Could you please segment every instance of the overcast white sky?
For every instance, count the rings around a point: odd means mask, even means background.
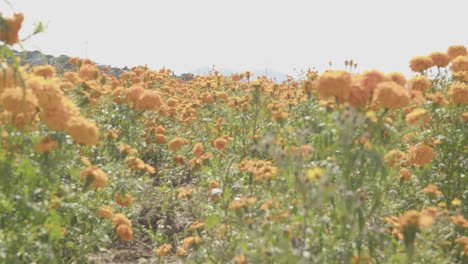
[[[172,69],[177,73],[188,72],[199,67],[215,65],[240,71],[267,68],[291,74],[300,70],[314,67],[321,71],[332,61],[336,68],[342,68],[345,60],[352,59],[358,63],[358,71],[375,68],[385,72],[398,71],[409,73],[408,60],[414,56],[425,55],[433,51],[445,51],[449,45],[456,44],[468,45],[468,0],[324,0],[320,1],[306,0],[155,0],[10,0],[15,12],[24,12],[23,35],[31,31],[33,22],[43,21],[47,26],[46,32],[36,36],[25,43],[26,50],[39,49],[47,54],[85,57],[87,48],[87,56],[98,63],[129,67],[146,64],[155,70],[164,67]],[[0,10],[6,15],[11,15],[12,11],[4,1],[0,0]]]

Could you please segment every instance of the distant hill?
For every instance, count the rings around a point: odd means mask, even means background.
[[[254,70],[250,70],[253,74],[254,72],[254,77],[265,76],[269,79],[275,79],[278,81],[283,81],[287,79],[287,75],[281,72],[273,70],[274,69],[256,69]],[[234,73],[241,73],[247,71],[245,70],[241,71],[235,70],[228,68],[216,68],[214,69],[220,73],[220,74],[229,76],[230,75]],[[192,70],[192,73],[196,75],[203,75],[208,74],[213,71],[211,67],[205,66],[207,67],[202,67]]]
[[[59,73],[71,70],[76,66],[69,63],[70,57],[66,55],[61,55],[57,57],[50,55],[43,54],[39,51],[20,51],[12,50],[16,56],[21,58],[21,65],[29,64],[33,66],[44,65],[51,65],[55,67]],[[115,67],[111,67],[109,65],[95,64],[102,70],[106,66],[110,67],[109,71],[107,73],[117,76],[129,70],[127,69],[123,69]]]
[[[43,54],[39,51],[14,51],[14,55],[21,58],[21,65],[29,64],[33,66],[49,64],[54,66],[60,74],[61,73],[71,70],[76,66],[69,63],[70,57],[66,55],[55,56]],[[276,81],[283,81],[287,79],[287,75],[281,72],[270,69],[255,69],[250,71],[254,73],[254,77],[265,76],[269,79],[276,79]],[[127,67],[123,68],[113,67],[109,65],[99,64],[96,65],[102,70],[106,66],[110,67],[110,70],[106,72],[118,77],[123,73],[129,70]],[[184,76],[188,74],[199,75],[206,75],[213,71],[211,67],[206,66],[195,69],[193,71],[181,74],[182,79],[187,80]],[[228,76],[234,73],[239,73],[247,71],[245,70],[240,71],[227,68],[215,68],[220,74]]]

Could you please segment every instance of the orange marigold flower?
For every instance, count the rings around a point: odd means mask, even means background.
[[[128,206],[132,204],[134,201],[136,199],[129,194],[117,194],[115,197],[115,199],[116,203],[122,206]]]
[[[452,62],[450,68],[453,73],[456,73],[468,71],[468,55],[466,56],[459,56],[452,60]]]
[[[450,59],[452,60],[459,56],[463,56],[468,55],[468,52],[465,46],[463,45],[452,45],[448,47],[447,52],[446,52]]]
[[[403,74],[399,72],[392,72],[386,75],[393,81],[402,86],[404,86],[406,84],[407,80],[404,74]]]
[[[417,127],[421,127],[428,123],[428,122],[432,120],[432,116],[427,110],[422,108],[414,109],[411,113],[407,114],[405,118],[406,122],[412,126]]]
[[[166,134],[166,130],[164,126],[160,125],[156,128],[156,133],[159,134]]]
[[[460,118],[460,122],[468,122],[468,112],[465,112],[461,114]]]
[[[82,143],[91,146],[96,145],[99,140],[99,132],[95,122],[90,120],[83,117],[75,117],[69,121],[68,126],[68,132],[78,143]]]
[[[454,242],[461,244],[464,246],[464,252],[465,256],[468,256],[468,237],[458,237]]]
[[[419,75],[421,76],[415,76],[410,79],[408,85],[409,90],[412,91],[419,91],[423,93],[427,92],[429,90],[431,83],[429,79],[424,75]]]
[[[231,74],[231,79],[236,82],[237,82],[241,80],[241,75],[239,74]]]
[[[22,23],[24,19],[24,15],[21,13],[16,13],[10,18],[2,18],[0,30],[0,41],[4,42],[8,45],[12,45],[18,43],[19,43],[19,38],[18,33],[22,26]]]
[[[177,197],[179,199],[183,199],[190,196],[194,193],[194,189],[189,189],[181,187],[180,186],[177,190],[176,198]]]
[[[435,104],[445,105],[448,104],[448,103],[443,94],[439,92],[435,92],[437,93],[428,94],[426,95],[428,99],[434,103]]]
[[[453,84],[452,84],[448,93],[452,103],[457,104],[468,104],[468,84],[466,84],[461,82],[457,82]]]
[[[247,257],[246,259],[245,255],[241,254],[242,255],[235,256],[234,259],[233,258],[235,264],[248,264]]]
[[[172,245],[170,244],[164,244],[162,245],[156,249],[155,254],[156,252],[156,256],[161,257],[162,257],[166,256],[171,249],[172,249]]]
[[[188,228],[189,231],[195,230],[201,228],[205,226],[205,223],[203,222],[198,221],[200,220],[196,220],[195,222],[191,224]]]
[[[184,139],[180,137],[176,137],[171,140],[168,145],[169,150],[173,151],[177,151],[179,149],[183,146],[187,144],[187,141]]]
[[[58,148],[59,146],[58,142],[53,140],[48,136],[46,136],[41,139],[39,143],[35,145],[35,151],[40,152],[49,152]]]
[[[79,76],[85,80],[92,80],[97,78],[99,73],[99,69],[96,65],[88,64],[84,64],[80,67],[79,72]]]
[[[53,195],[49,202],[50,204],[50,208],[55,209],[56,209],[60,206],[60,202],[61,202],[59,197],[57,195]]]
[[[446,67],[450,62],[450,58],[447,53],[441,52],[433,52],[428,55],[433,61],[435,66],[442,67]]]
[[[171,98],[167,100],[167,105],[170,107],[176,107],[178,102],[176,99],[172,98]]]
[[[404,167],[403,167],[399,169],[399,174],[398,178],[401,179],[402,179],[406,182],[409,182],[411,178],[411,174],[410,170]]]
[[[202,155],[204,151],[204,147],[202,143],[198,143],[193,147],[192,152],[192,154],[196,157],[198,157]]]
[[[363,107],[364,106],[368,104],[370,99],[371,95],[370,91],[364,87],[360,85],[359,81],[356,79],[354,77],[352,83],[350,87],[350,92],[348,100],[348,103],[355,108]]]
[[[111,206],[103,205],[97,211],[98,216],[105,219],[109,219],[113,217],[113,210]]]
[[[0,105],[6,110],[15,114],[30,112],[35,111],[38,104],[37,99],[30,89],[24,89],[18,86],[19,87],[9,88],[5,89],[0,95]]]
[[[433,184],[429,184],[429,185],[422,189],[422,193],[423,192],[427,194],[442,195],[442,193],[438,188],[437,186]]]
[[[44,66],[37,66],[33,68],[33,75],[40,76],[46,79],[49,79],[54,77],[56,72],[55,67],[51,65],[46,65]]]
[[[419,227],[430,227],[434,222],[434,218],[431,216],[426,215],[419,212],[415,210],[409,210],[402,215],[400,216],[399,221],[400,226],[404,229],[404,228]]]
[[[417,146],[414,146],[408,150],[408,159],[411,164],[415,166],[420,167],[430,164],[435,156],[435,152],[434,149],[426,145],[421,145]]]
[[[182,246],[183,248],[187,248],[191,246],[193,244],[197,244],[201,243],[202,239],[198,236],[191,236],[184,238],[182,241]]]
[[[182,257],[186,255],[187,253],[187,251],[186,250],[182,248],[178,248],[176,252],[176,256],[178,257]]]
[[[351,74],[346,71],[340,70],[338,71],[329,71],[324,73],[318,78],[317,87],[318,92],[322,98],[334,97],[338,97],[341,102],[347,101],[349,97],[351,82]]]
[[[407,90],[402,86],[394,82],[390,81],[391,82],[383,82],[378,84],[374,92],[373,102],[377,104],[377,105],[381,105],[388,109],[400,109],[409,105],[410,100],[410,96]]]
[[[136,103],[135,108],[138,110],[154,110],[159,109],[162,103],[162,101],[161,97],[158,92],[150,91],[144,91],[142,95],[136,100]]]
[[[90,166],[84,169],[83,169],[80,175],[80,179],[83,180],[88,179],[88,178],[92,180],[91,185],[91,187],[96,189],[105,187],[108,183],[108,175],[101,169],[95,166]]]
[[[315,83],[311,80],[305,80],[302,85],[302,89],[307,93],[311,93],[314,89],[314,85]]]
[[[359,76],[359,81],[360,85],[364,88],[371,94],[376,88],[379,83],[383,82],[390,81],[390,78],[383,73],[377,70],[372,70],[370,71],[365,71],[360,75]]]
[[[412,71],[415,72],[421,72],[428,69],[434,65],[434,63],[432,59],[430,57],[426,56],[418,56],[413,58],[412,58],[409,63],[409,65]]]
[[[112,219],[112,223],[116,228],[121,225],[126,225],[131,227],[132,225],[131,221],[124,215],[120,213],[118,213],[114,215]]]
[[[455,224],[460,226],[464,228],[468,228],[468,220],[463,217],[465,216],[460,215],[458,216],[450,216],[451,221]]]
[[[129,241],[133,238],[133,234],[134,234],[132,229],[131,226],[123,224],[121,224],[116,228],[116,232],[122,241],[128,242]]]
[[[69,63],[75,65],[77,65],[80,61],[81,60],[77,57],[73,57],[69,59]]]
[[[384,155],[384,159],[388,164],[391,167],[395,166],[394,165],[403,161],[406,159],[406,154],[403,152],[399,150],[392,150],[390,151]]]
[[[227,147],[227,143],[228,143],[226,138],[224,137],[218,137],[218,138],[214,140],[213,144],[217,150],[221,151],[225,149]]]
[[[156,143],[161,144],[166,144],[167,140],[165,135],[163,134],[157,134],[154,139]]]
[[[365,255],[355,255],[351,258],[350,263],[351,264],[369,264],[370,262],[370,257]]]

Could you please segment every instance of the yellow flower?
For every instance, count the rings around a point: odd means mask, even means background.
[[[2,24],[0,28],[0,41],[4,41],[7,45],[11,45],[15,44],[19,42],[19,38],[18,33],[21,28],[23,20],[24,20],[24,15],[21,13],[16,13],[10,18],[3,18],[3,19],[5,23],[4,25],[2,20]]]
[[[319,167],[315,167],[307,170],[306,175],[308,179],[312,182],[318,182],[320,178],[324,175],[324,169]]]
[[[461,201],[459,199],[455,199],[451,201],[451,204],[455,206],[457,206],[461,205]]]

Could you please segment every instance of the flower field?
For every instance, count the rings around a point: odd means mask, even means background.
[[[61,72],[51,66],[21,66],[10,48],[19,42],[18,35],[24,16],[0,17],[0,263],[375,263],[468,263],[468,124],[468,51],[464,45],[451,45],[446,50],[415,57],[407,62],[414,75],[409,77],[397,72],[385,73],[378,70],[355,72],[356,64],[346,60],[346,70],[330,69],[322,73],[310,71],[297,78],[279,82],[247,72],[223,76],[215,72],[186,81],[173,75],[169,69],[153,70],[143,66],[135,67],[117,77],[106,72],[89,59],[71,58],[74,70]]]

